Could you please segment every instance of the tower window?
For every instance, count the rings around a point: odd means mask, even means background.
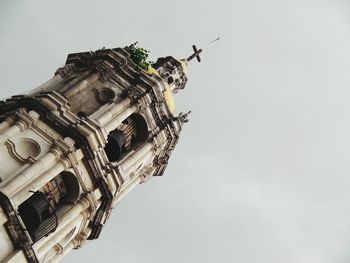
[[[26,228],[34,242],[38,241],[43,237],[55,231],[58,224],[59,215],[65,204],[75,203],[79,196],[79,184],[75,176],[71,172],[64,171],[57,176],[36,192],[19,206],[18,211],[26,227]]]
[[[127,153],[135,148],[139,145],[147,141],[148,137],[148,127],[146,121],[142,115],[135,113],[130,116],[115,130],[110,133],[108,137],[108,141],[105,147],[105,151],[109,161],[114,162],[119,160]]]
[[[167,81],[169,85],[173,84],[174,83],[174,79],[171,75],[170,77],[168,77]]]

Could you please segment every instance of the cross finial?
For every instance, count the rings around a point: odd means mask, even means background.
[[[196,45],[191,46],[193,47],[193,49],[194,53],[187,58],[186,61],[188,62],[192,60],[192,59],[196,57],[197,61],[200,62],[201,62],[201,59],[199,55],[207,48],[211,46],[213,44],[221,38],[219,37],[217,38],[211,42],[206,46],[204,48],[198,49],[197,49]]]

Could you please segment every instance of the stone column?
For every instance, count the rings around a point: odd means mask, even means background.
[[[33,111],[29,111],[29,113],[25,112],[26,111],[22,108],[17,111],[19,114],[20,118],[24,118],[17,120],[14,124],[12,118],[8,118],[3,122],[0,125],[1,132],[0,133],[0,145],[4,144],[7,140],[21,132],[25,131],[26,130],[34,123],[38,120],[40,116],[37,112]]]
[[[95,118],[98,123],[102,126],[106,125],[107,123],[111,121],[119,115],[129,107],[131,103],[131,100],[128,98],[125,99],[119,102],[114,103],[105,108],[103,111],[92,114],[91,117]]]
[[[25,187],[31,182],[41,175],[43,173],[50,169],[57,161],[60,157],[62,152],[56,147],[52,147],[49,153],[48,153],[21,173],[16,177],[6,184],[3,188],[2,192],[10,198],[12,197],[19,191]]]
[[[17,134],[25,130],[28,126],[24,121],[20,120],[19,120],[12,126],[5,130],[4,131],[4,132],[0,134],[0,145],[4,144],[9,138],[13,137]]]
[[[150,150],[136,160],[134,162],[131,167],[128,168],[125,172],[125,174],[129,175],[134,172],[135,172],[138,167],[142,164],[146,162],[151,156],[152,158],[153,152],[154,151]]]
[[[88,118],[92,119],[96,119],[102,115],[107,111],[114,106],[116,105],[113,103],[110,104],[105,104],[100,107],[99,108],[99,109],[88,116]]]
[[[68,224],[60,229],[55,231],[56,232],[43,239],[43,242],[39,243],[42,245],[40,247],[33,245],[38,248],[35,250],[37,250],[36,257],[40,259],[45,256],[46,253],[51,249],[58,243],[68,234],[76,227],[79,227],[84,218],[83,214],[81,212],[77,217]],[[59,245],[63,245],[65,244],[61,244]],[[74,236],[71,237],[74,238]]]
[[[39,248],[45,244],[49,239],[53,237],[54,234],[58,232],[72,222],[76,222],[76,218],[81,216],[82,212],[89,208],[89,201],[84,198],[82,198],[67,211],[60,219],[58,227],[56,229],[55,233],[52,234],[40,240],[35,244],[35,248]]]
[[[28,198],[28,193],[37,191],[54,178],[60,173],[70,167],[70,163],[67,159],[64,159],[60,160],[53,166],[50,169],[43,173],[35,180],[30,183],[19,192],[17,192],[13,199],[12,198],[13,203],[18,205],[20,204]]]
[[[126,109],[122,112],[114,119],[113,119],[104,126],[104,127],[107,132],[108,133],[112,131],[121,125],[122,122],[126,119],[132,114],[137,111],[138,107],[135,105],[133,105]]]
[[[56,263],[58,262],[68,254],[72,249],[80,247],[81,245],[91,233],[91,229],[89,228],[82,233],[81,233],[66,245],[62,248],[62,250],[60,254],[55,256],[48,261],[48,263]]]
[[[150,152],[151,152],[153,147],[151,143],[147,143],[140,147],[131,154],[121,161],[120,165],[119,163],[119,168],[120,168],[125,172],[135,164],[138,160],[142,159],[142,157]]]
[[[109,172],[106,176],[106,177],[108,184],[110,190],[113,195],[114,195],[117,190],[117,185],[114,179],[114,174],[110,173]]]
[[[66,256],[69,252],[75,248],[77,241],[73,240],[70,242],[63,248],[62,249],[61,253],[57,255],[55,255],[46,263],[56,263],[62,260],[64,256]]]
[[[12,126],[13,124],[14,126],[14,122],[13,118],[9,118],[11,117],[7,118],[0,124],[0,133],[1,133],[5,130],[6,130]]]

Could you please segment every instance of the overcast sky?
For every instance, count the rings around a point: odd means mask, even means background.
[[[185,126],[164,177],[155,177],[146,184],[139,186],[124,199],[116,209],[103,231],[99,240],[90,242],[83,248],[70,254],[63,262],[70,263],[76,262],[171,263],[185,262],[290,263],[350,263],[350,15],[350,2],[345,0],[290,0],[142,1],[17,1],[3,0],[0,4],[0,47],[1,93],[2,97],[25,92],[52,77],[56,69],[64,64],[67,54],[107,47],[124,46],[136,41],[151,52],[151,59],[167,55],[183,58],[190,54],[192,44],[204,45],[219,36],[223,38],[202,56],[202,63],[190,65],[187,88],[176,96],[177,112],[192,110],[191,121]]]

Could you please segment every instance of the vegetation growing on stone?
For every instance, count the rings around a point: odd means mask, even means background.
[[[130,57],[132,61],[140,67],[145,70],[148,70],[152,62],[148,61],[147,60],[150,51],[140,47],[137,47],[138,42],[136,42],[126,47],[126,50],[130,53]]]

